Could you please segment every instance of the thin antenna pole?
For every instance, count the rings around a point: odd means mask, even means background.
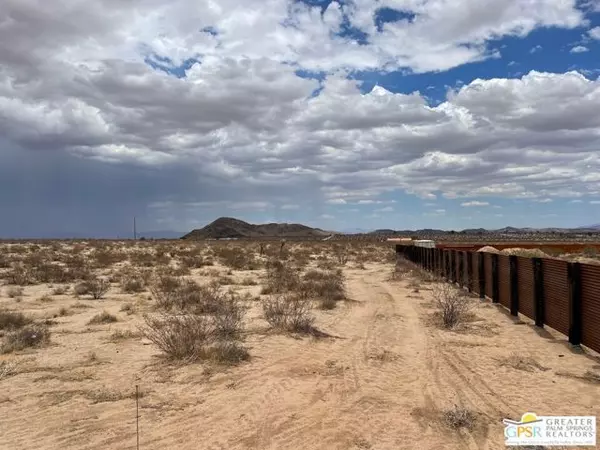
[[[137,235],[136,222],[136,218],[134,215],[133,222],[133,228],[134,236],[134,240],[137,240]]]
[[[136,428],[137,446],[137,450],[139,450],[139,387],[140,386],[136,385]]]

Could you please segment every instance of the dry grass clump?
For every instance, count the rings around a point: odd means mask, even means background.
[[[301,332],[310,332],[315,318],[310,314],[311,306],[311,300],[292,293],[280,293],[271,296],[263,301],[263,313],[265,318],[271,327],[282,331]]]
[[[171,358],[190,362],[202,359],[212,359],[220,362],[235,363],[248,359],[248,351],[240,344],[243,340],[243,320],[245,311],[238,297],[232,293],[224,296],[218,309],[211,314],[171,314],[163,312],[159,317],[144,315],[145,325],[141,327],[141,331],[144,336],[158,346],[161,351]]]
[[[260,268],[260,262],[256,259],[255,254],[242,247],[225,246],[215,248],[214,252],[216,257],[220,260],[223,265],[235,270],[256,270]]]
[[[68,292],[70,287],[67,285],[65,286],[57,286],[52,289],[52,295],[64,295]]]
[[[101,311],[103,312],[99,313],[93,317],[88,321],[88,325],[94,325],[114,323],[118,321],[117,317],[111,314],[106,311]]]
[[[30,270],[21,263],[15,263],[9,270],[5,272],[5,277],[7,284],[21,286],[25,286],[33,283],[34,279],[32,274]]]
[[[93,278],[80,284],[76,285],[75,290],[76,295],[84,295],[88,294],[92,296],[93,299],[102,299],[108,291],[110,287],[110,282],[103,278]]]
[[[441,315],[442,323],[445,328],[451,329],[457,327],[465,318],[472,307],[472,303],[465,292],[448,283],[440,283],[433,286],[431,292],[434,303],[439,308]]]
[[[192,361],[206,357],[207,346],[212,342],[213,328],[212,323],[207,316],[189,315],[174,315],[163,313],[158,317],[146,315],[144,318],[145,324],[141,329],[142,334],[156,345],[164,353],[169,357],[174,359]]]
[[[270,294],[290,292],[299,290],[301,283],[301,279],[298,271],[285,262],[278,260],[270,260],[267,264],[267,283],[260,292],[263,294]]]
[[[308,296],[315,297],[321,300],[320,305],[322,309],[331,309],[335,308],[337,301],[345,299],[345,281],[342,271],[338,269],[339,270],[327,271],[312,270],[305,273],[302,280],[301,291],[306,292]]]
[[[449,427],[453,429],[459,429],[463,428],[469,430],[473,430],[477,420],[476,414],[473,411],[456,405],[451,409],[447,410],[442,413],[442,419],[445,424]]]
[[[0,311],[0,330],[13,330],[21,328],[31,323],[32,319],[19,312],[4,311]]]
[[[18,366],[16,362],[2,360],[1,362],[0,360],[0,381],[11,376],[15,376],[18,372],[17,368]]]
[[[125,340],[139,337],[141,335],[131,330],[115,330],[110,336],[108,341],[115,342],[121,341]]]
[[[144,277],[137,275],[129,275],[122,277],[120,285],[122,292],[127,293],[139,293],[145,291],[145,286]]]
[[[6,288],[6,293],[9,298],[17,298],[22,296],[24,291],[24,289],[20,286],[10,286]]]
[[[0,348],[0,353],[8,353],[22,350],[26,348],[31,348],[40,347],[48,343],[50,339],[50,332],[47,326],[43,324],[28,324],[15,331],[12,331],[6,334],[4,342]]]
[[[549,369],[543,366],[536,360],[532,357],[515,354],[511,354],[510,356],[500,360],[500,365],[510,367],[515,369],[529,372],[533,372],[537,370],[544,371]]]

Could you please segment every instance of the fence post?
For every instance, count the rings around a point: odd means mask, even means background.
[[[582,310],[581,275],[581,267],[580,263],[569,263],[568,268],[568,276],[570,288],[570,296],[569,301],[570,311],[569,320],[569,342],[573,345],[580,345],[582,340]]]
[[[533,258],[532,260],[534,272],[535,298],[534,307],[535,305],[535,325],[543,328],[545,316],[545,298],[543,278],[543,262],[541,258]]]
[[[477,252],[478,258],[479,283],[479,295],[481,300],[485,300],[485,276],[484,257],[484,253],[482,252]]]
[[[456,274],[456,265],[457,267],[456,260],[456,250],[451,250],[450,253],[451,256],[450,256],[452,263],[452,283],[455,284],[458,280]]]
[[[473,256],[471,251],[467,251],[466,253],[467,273],[467,286],[468,292],[472,292],[473,290],[473,265],[472,256]]]
[[[510,271],[510,312],[512,316],[518,317],[519,305],[518,272],[518,257],[515,255],[509,255]]]
[[[464,250],[458,253],[459,256],[458,259],[458,285],[462,288],[464,288],[466,284],[465,281],[465,259],[466,259]]]
[[[492,303],[499,303],[499,273],[498,262],[499,258],[498,254],[492,254]]]

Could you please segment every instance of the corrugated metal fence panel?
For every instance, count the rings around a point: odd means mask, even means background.
[[[493,296],[493,283],[492,260],[492,254],[488,253],[484,253],[484,258],[485,282],[485,295],[491,299]]]
[[[499,292],[499,302],[504,306],[510,309],[510,261],[509,256],[505,255],[498,255],[498,270]]]
[[[479,257],[477,252],[471,252],[472,264],[473,289],[473,292],[478,293],[479,293]]]
[[[460,265],[459,267],[460,262],[459,261],[461,253],[460,251],[455,251],[454,254],[455,259],[454,262],[454,267],[456,280],[460,283]]]
[[[543,259],[544,297],[545,295],[545,323],[549,326],[562,333],[568,335],[569,325],[569,294],[568,271],[568,262],[560,260],[547,259]]]
[[[458,277],[458,281],[460,286],[466,286],[467,281],[466,258],[466,253],[463,251],[459,251],[458,254],[458,260],[459,260],[458,264],[459,270]]]
[[[581,264],[582,310],[582,343],[595,351],[600,352],[600,266],[591,264]]]
[[[531,258],[523,257],[517,257],[518,273],[519,308],[519,313],[523,314],[531,319],[534,319],[534,313],[535,291],[533,265],[533,261]]]

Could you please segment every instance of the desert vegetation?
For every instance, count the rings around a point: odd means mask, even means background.
[[[400,429],[415,435],[429,428],[420,443],[426,448],[503,447],[500,420],[505,416],[517,419],[525,410],[547,410],[592,415],[600,400],[596,391],[583,398],[575,393],[598,385],[600,364],[536,334],[529,326],[518,326],[498,310],[396,256],[392,245],[375,242],[332,241],[95,241],[13,242],[0,244],[0,427],[7,431],[3,443],[7,448],[82,448],[84,435],[87,448],[135,448],[136,385],[143,448],[196,448],[199,441],[211,448],[408,448]],[[527,401],[516,393],[521,388],[536,391]]]

